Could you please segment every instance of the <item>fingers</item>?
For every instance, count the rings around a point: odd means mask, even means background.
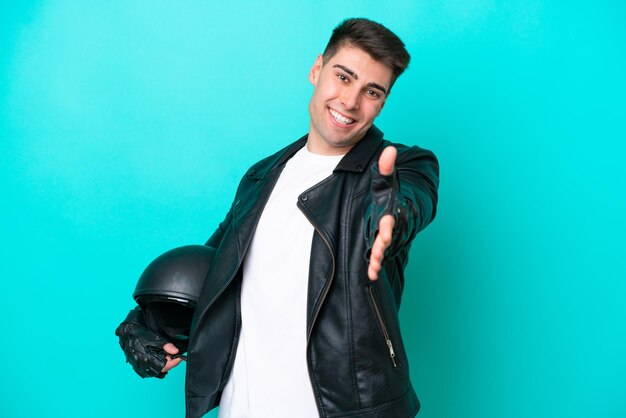
[[[172,359],[168,354],[166,357],[167,362],[161,372],[164,373],[177,366],[184,359],[178,358]],[[167,353],[171,355],[178,354],[179,350],[173,343],[167,343],[163,345],[163,350]]]
[[[368,270],[368,276],[371,281],[376,280],[381,269],[385,251],[391,243],[395,218],[391,215],[384,215],[379,222],[379,230],[375,240],[372,246]]]
[[[378,165],[380,174],[384,176],[388,176],[392,175],[394,170],[397,153],[396,147],[389,146],[384,149],[379,158]]]
[[[183,360],[182,358],[171,359],[171,357],[170,356],[166,356],[167,362],[163,369],[160,371],[163,373],[167,372],[171,369],[175,367],[180,364]]]
[[[178,353],[179,351],[177,347],[172,343],[166,343],[165,345],[164,343],[163,349],[166,353],[174,355]]]

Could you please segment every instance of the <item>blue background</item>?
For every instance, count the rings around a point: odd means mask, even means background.
[[[626,5],[620,1],[530,1],[463,0],[304,2],[283,1],[87,1],[52,0],[3,2],[0,8],[0,180],[4,197],[0,206],[3,359],[0,374],[0,417],[183,417],[184,367],[173,370],[165,381],[139,379],[125,362],[113,331],[133,304],[131,294],[141,270],[158,254],[180,245],[204,242],[229,207],[238,180],[249,165],[308,131],[307,103],[312,90],[306,75],[335,25],[345,17],[364,16],[385,23],[404,40],[413,58],[409,71],[400,78],[377,124],[390,139],[435,150],[441,162],[440,206],[437,219],[414,243],[401,316],[415,386],[423,405],[420,418],[626,417],[626,335],[625,172],[623,160],[626,137]]]

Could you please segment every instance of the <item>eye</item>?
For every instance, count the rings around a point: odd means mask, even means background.
[[[348,80],[348,78],[343,74],[339,73],[338,75],[337,73],[337,78],[338,78],[343,82],[347,82]]]
[[[377,91],[369,89],[370,90],[366,90],[366,94],[372,98],[376,98],[376,99],[380,97],[380,95]]]

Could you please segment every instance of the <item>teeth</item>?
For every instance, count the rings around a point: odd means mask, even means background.
[[[335,120],[343,124],[349,124],[353,122],[354,122],[354,120],[343,116],[337,112],[332,109],[330,109],[330,112],[332,116],[333,116]]]

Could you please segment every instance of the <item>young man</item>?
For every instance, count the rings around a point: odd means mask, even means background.
[[[398,313],[404,282],[404,271],[411,241],[435,217],[438,185],[438,162],[429,150],[389,143],[372,123],[384,106],[394,82],[408,64],[410,57],[399,38],[380,24],[364,19],[347,19],[336,28],[324,52],[316,60],[308,77],[314,88],[309,107],[310,121],[309,134],[251,167],[241,180],[231,210],[205,245],[217,249],[196,308],[189,341],[186,387],[187,417],[200,417],[219,404],[221,418],[258,417],[413,417],[421,406],[411,385],[406,354],[399,329]],[[168,358],[164,373],[182,360]],[[170,343],[163,347],[171,355],[179,351]]]

